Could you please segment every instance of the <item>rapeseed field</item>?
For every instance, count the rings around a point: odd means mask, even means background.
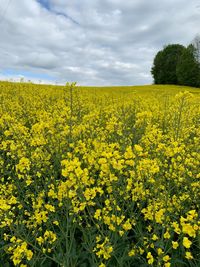
[[[69,267],[140,267],[151,266],[169,267],[200,266],[200,89],[176,86],[148,86],[107,88],[77,87],[73,84],[61,87],[29,84],[0,82],[0,267],[16,266],[23,267],[27,266],[44,267],[58,266]]]

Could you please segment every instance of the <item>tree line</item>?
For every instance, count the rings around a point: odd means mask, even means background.
[[[197,36],[190,45],[186,47],[182,45],[178,44],[170,44],[166,46],[156,54],[151,71],[155,84],[172,84],[183,85],[187,86],[200,87],[200,36]]]

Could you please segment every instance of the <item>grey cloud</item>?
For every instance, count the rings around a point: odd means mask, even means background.
[[[69,1],[59,0],[49,0],[47,9],[37,0],[19,1],[12,1],[4,19],[1,24],[0,47],[1,60],[0,65],[0,71],[7,69],[22,71],[28,71],[48,75],[58,82],[75,81],[83,85],[117,85],[146,84],[152,82],[150,71],[154,55],[164,45],[170,43],[181,43],[185,45],[189,44],[198,32],[200,23],[200,12],[198,0],[165,0],[161,1],[155,0],[146,1],[142,0],[86,0],[82,1],[78,0]]]
[[[32,52],[26,56],[26,58],[21,57],[18,61],[18,64],[27,66],[31,66],[36,68],[53,69],[59,64],[58,59],[54,54],[45,52],[44,53]]]

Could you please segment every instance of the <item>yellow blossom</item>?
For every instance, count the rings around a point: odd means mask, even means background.
[[[177,249],[179,245],[178,242],[176,242],[172,241],[172,245],[173,249]]]
[[[192,243],[187,237],[184,237],[183,240],[183,246],[186,248],[190,248]]]
[[[193,259],[193,257],[191,253],[192,252],[186,251],[185,256],[185,258],[189,260]]]

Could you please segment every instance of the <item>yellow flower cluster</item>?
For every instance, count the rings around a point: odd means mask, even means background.
[[[0,249],[0,266],[75,266],[109,267],[138,266],[172,267],[179,266],[200,266],[200,202],[199,198],[200,194],[200,90],[173,86],[154,86],[114,88],[96,88],[76,87],[72,85],[61,87],[25,84],[0,83],[0,234],[2,238]]]
[[[29,249],[28,250],[28,246],[26,242],[21,240],[22,239],[18,239],[14,236],[13,235],[11,239],[10,237],[10,241],[11,245],[8,247],[7,251],[10,255],[11,253],[11,259],[16,267],[17,266],[24,260],[22,259],[27,259],[29,261],[31,260],[33,256],[33,252]]]
[[[108,260],[111,256],[111,254],[113,250],[112,244],[111,246],[108,238],[107,236],[104,241],[101,244],[101,237],[98,236],[96,239],[96,242],[97,244],[93,251],[94,251],[96,255],[100,258],[102,257],[103,259]]]

